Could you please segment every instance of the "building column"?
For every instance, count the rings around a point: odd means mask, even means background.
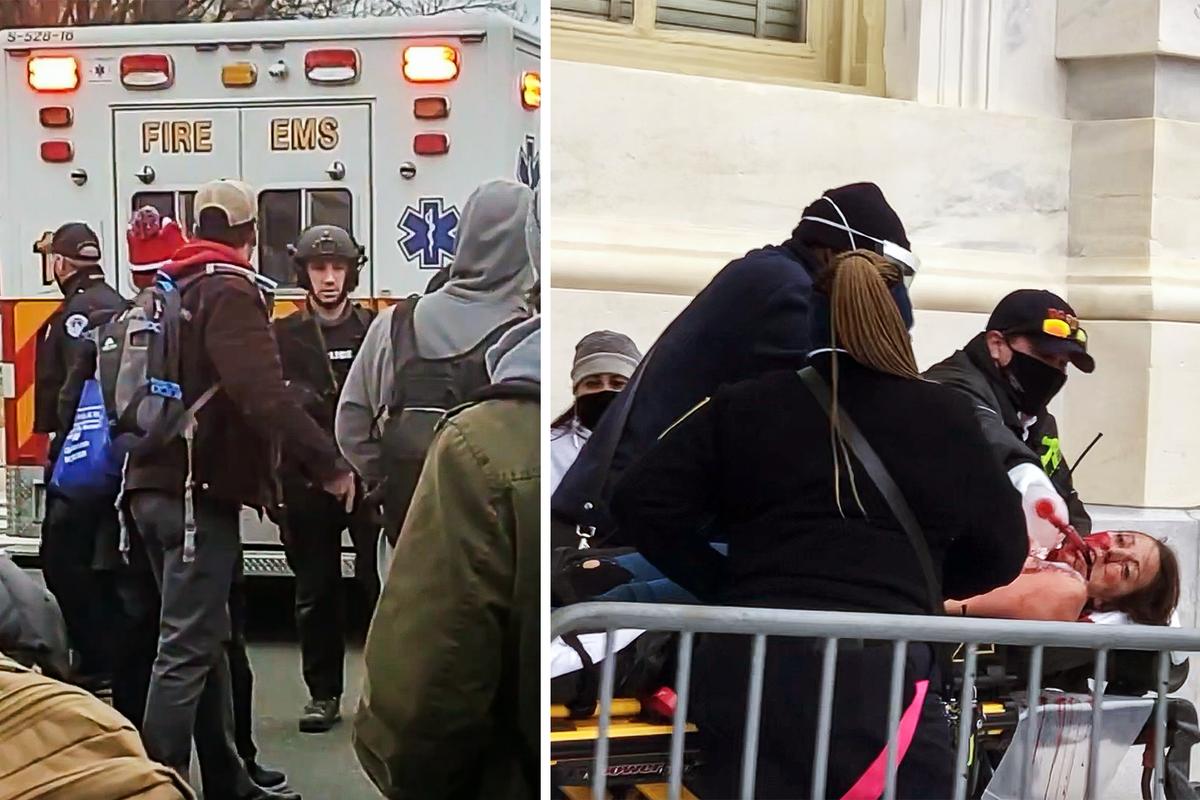
[[[1106,435],[1075,476],[1082,496],[1091,502],[1146,507],[1200,507],[1200,423],[1194,411],[1200,403],[1200,169],[1200,25],[1195,3],[1182,0],[1058,0],[1057,56],[1067,65],[1067,114],[1074,121],[1071,152],[1067,278],[1069,299],[1086,322],[1098,365],[1095,375],[1070,380],[1065,393],[1064,439],[1079,449],[1101,430]]]

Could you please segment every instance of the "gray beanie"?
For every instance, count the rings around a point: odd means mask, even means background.
[[[594,375],[608,373],[619,375],[628,379],[632,376],[642,356],[634,342],[625,334],[604,330],[589,333],[577,343],[571,374],[573,388],[586,378]]]

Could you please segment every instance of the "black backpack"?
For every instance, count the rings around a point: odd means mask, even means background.
[[[215,393],[218,386],[213,386],[189,406],[184,403],[181,381],[182,362],[179,331],[191,316],[182,305],[182,294],[200,280],[214,274],[235,275],[256,283],[255,272],[230,264],[213,263],[183,278],[173,279],[160,271],[153,283],[139,292],[129,308],[95,330],[97,353],[97,373],[110,423],[114,446],[122,453],[145,454],[159,449],[183,432],[194,415]]]
[[[503,323],[468,352],[448,358],[429,359],[418,356],[413,314],[420,297],[413,296],[397,305],[391,319],[390,334],[395,360],[393,388],[381,434],[384,468],[387,477],[382,489],[384,529],[389,541],[395,545],[406,516],[429,448],[436,434],[439,422],[447,412],[471,400],[476,393],[490,383],[485,362],[485,353],[519,318]]]

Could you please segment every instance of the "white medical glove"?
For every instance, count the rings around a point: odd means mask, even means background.
[[[1069,512],[1066,504],[1044,472],[1037,466],[1031,463],[1023,463],[1008,471],[1008,475],[1015,488],[1021,493],[1026,522],[1031,554],[1044,559],[1048,553],[1060,545],[1063,538],[1060,528],[1068,524]]]

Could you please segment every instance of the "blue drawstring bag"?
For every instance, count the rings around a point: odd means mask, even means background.
[[[121,486],[123,461],[112,441],[100,383],[94,377],[84,383],[71,429],[64,437],[64,442],[51,474],[50,487],[58,493],[72,499],[94,499],[117,496]]]

